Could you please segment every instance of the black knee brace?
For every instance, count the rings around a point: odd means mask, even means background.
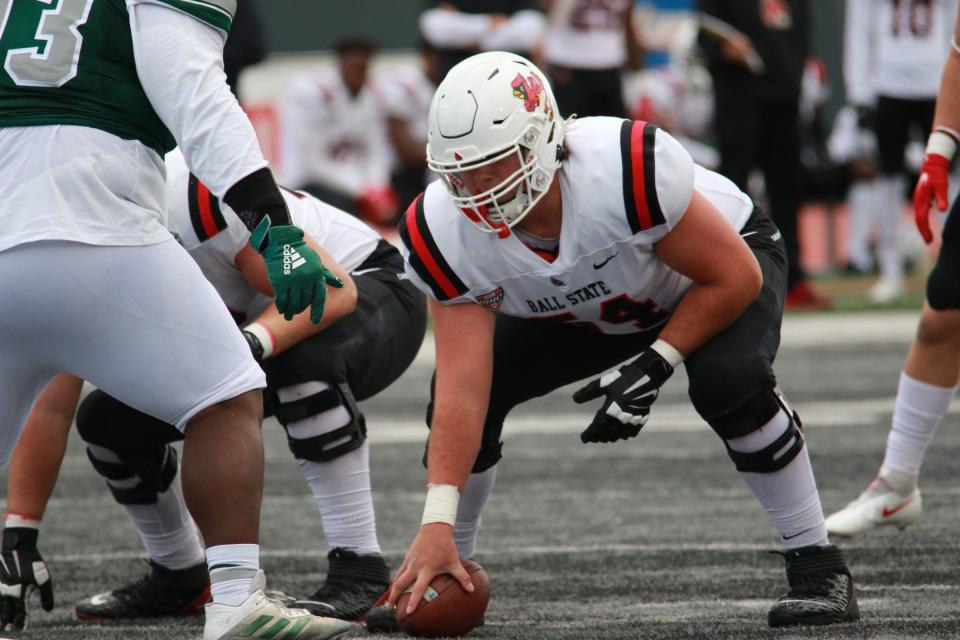
[[[786,412],[790,422],[785,432],[771,444],[761,450],[747,453],[734,451],[724,439],[729,457],[733,460],[737,470],[742,472],[771,473],[782,469],[796,457],[805,445],[801,429],[802,425],[797,414],[792,410],[778,390],[774,389],[768,393],[776,403],[778,413],[781,408]],[[755,430],[774,417],[775,413],[766,420],[756,425]]]
[[[313,395],[287,403],[281,403],[274,393],[273,413],[284,427],[293,422],[297,422],[340,406],[346,409],[351,419],[347,424],[332,431],[306,439],[295,439],[288,436],[288,444],[290,449],[297,458],[317,462],[326,462],[342,456],[360,447],[366,439],[366,429],[365,420],[357,405],[349,386],[344,383],[337,383]],[[344,442],[331,446],[334,442],[347,438]]]
[[[158,495],[168,489],[176,476],[178,468],[178,459],[176,450],[171,445],[161,446],[145,452],[136,459],[127,459],[120,463],[106,462],[98,459],[88,447],[87,454],[95,470],[108,480],[119,481],[136,481],[136,485],[120,488],[109,482],[107,484],[117,502],[126,505],[156,504]]]

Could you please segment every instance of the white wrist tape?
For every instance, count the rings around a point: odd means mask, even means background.
[[[657,339],[651,346],[650,348],[655,351],[665,359],[674,369],[683,362],[684,356],[676,349],[671,345],[663,340]]]
[[[254,322],[243,328],[245,330],[257,337],[263,347],[263,358],[269,357],[273,352],[276,346],[274,337],[271,331],[264,325],[258,322]]]
[[[11,513],[7,513],[5,516],[5,527],[10,528],[29,528],[39,530],[42,520],[38,519]]]
[[[421,525],[440,522],[454,526],[458,509],[460,494],[456,486],[448,484],[429,484],[422,518]]]

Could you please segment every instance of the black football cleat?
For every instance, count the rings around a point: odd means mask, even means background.
[[[384,606],[375,606],[369,610],[365,621],[366,627],[368,632],[381,634],[400,633],[401,629],[396,617],[395,610]]]
[[[328,553],[329,568],[325,582],[317,591],[307,598],[295,600],[294,607],[308,610],[313,614],[350,621],[362,620],[389,587],[391,572],[380,555],[359,555],[354,552],[339,548],[335,548]]]
[[[203,614],[205,604],[210,601],[210,582],[205,562],[183,570],[171,570],[149,561],[151,572],[130,585],[92,596],[78,603],[75,610],[76,617],[80,620],[107,620]]]
[[[860,618],[852,577],[840,550],[832,545],[822,547],[812,546],[791,550],[781,554],[785,557],[787,576],[790,589],[769,611],[768,622],[771,627],[806,625],[823,625],[856,621]]]

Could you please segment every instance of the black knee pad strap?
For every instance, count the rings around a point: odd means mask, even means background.
[[[136,475],[134,470],[128,465],[121,463],[115,463],[102,461],[95,457],[88,447],[86,451],[89,460],[97,473],[107,479],[112,480],[124,480],[132,478]]]
[[[722,417],[709,420],[709,424],[719,436],[725,440],[747,435],[768,422],[778,413],[782,405],[778,399],[776,391],[771,389],[753,397],[730,413]]]
[[[304,439],[295,439],[288,436],[288,446],[296,458],[317,462],[326,462],[340,457],[360,447],[366,439],[367,434],[364,416],[360,411],[348,385],[340,383],[332,386],[316,394],[290,403],[276,403],[276,414],[279,421],[286,427],[290,423],[342,406],[346,409],[351,420],[344,426],[320,435]],[[328,445],[344,438],[348,440],[333,446]]]
[[[105,462],[96,458],[88,447],[87,454],[95,470],[107,479],[116,481],[137,478],[138,482],[134,487],[120,488],[108,483],[108,487],[119,504],[156,504],[158,494],[167,490],[175,479],[178,469],[178,458],[176,449],[168,445],[158,450],[160,456],[146,456],[139,460],[116,463]]]
[[[285,426],[290,423],[300,421],[312,416],[331,410],[343,404],[340,395],[334,386],[328,388],[307,397],[289,402],[281,402],[277,400],[274,407],[274,414],[280,423]]]
[[[759,451],[747,453],[735,451],[725,442],[728,454],[735,464],[737,470],[741,472],[766,473],[771,473],[782,469],[796,457],[804,446],[804,439],[797,422],[789,412],[790,422],[786,431],[772,443]]]

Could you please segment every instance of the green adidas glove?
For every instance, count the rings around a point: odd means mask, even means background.
[[[274,291],[274,298],[277,309],[288,321],[309,306],[311,323],[318,324],[322,318],[326,295],[326,284],[338,288],[343,287],[343,281],[324,267],[318,254],[303,241],[303,230],[293,225],[271,226],[269,218],[265,216],[251,234],[250,243],[262,256],[266,265],[268,277]]]

